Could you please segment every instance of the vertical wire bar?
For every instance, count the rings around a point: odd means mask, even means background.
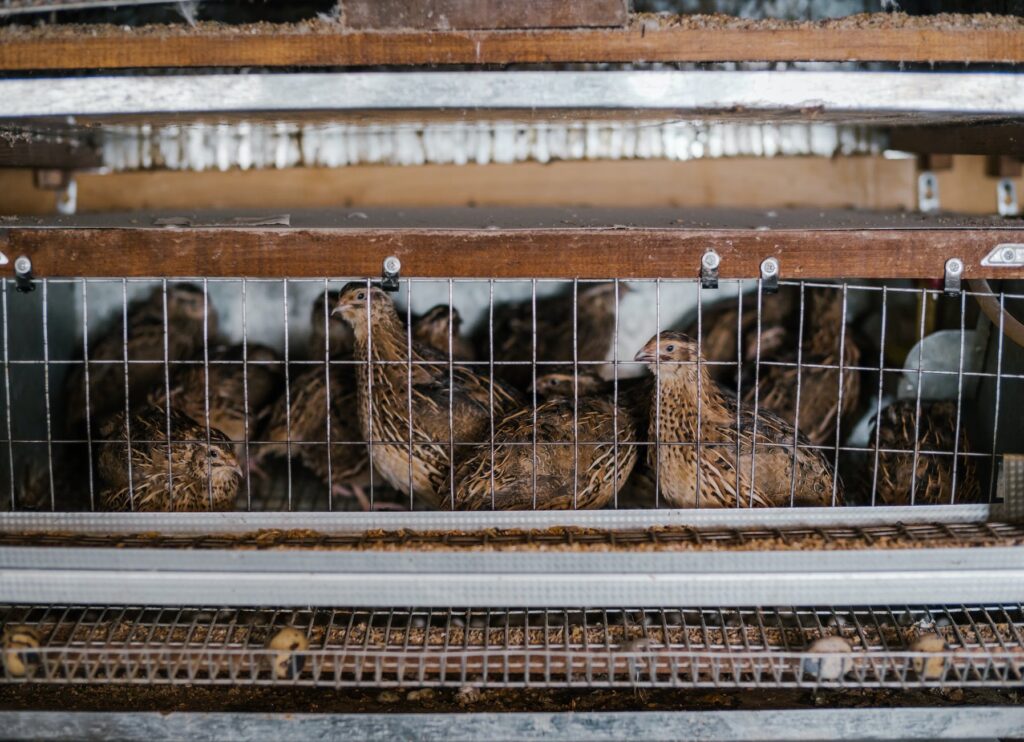
[[[696,360],[697,396],[697,418],[696,435],[694,443],[695,448],[696,474],[695,478],[696,504],[697,509],[701,506],[700,494],[701,490],[702,468],[701,449],[702,427],[702,400],[704,391],[702,381],[702,322],[703,308],[702,304],[703,282],[697,282],[697,356]]]
[[[952,481],[949,488],[949,505],[956,504],[956,473],[958,468],[959,444],[959,430],[961,430],[961,415],[963,410],[964,394],[964,352],[965,332],[964,323],[967,312],[967,292],[961,292],[961,343],[959,343],[959,361],[956,368],[956,424],[953,433],[953,458]]]
[[[209,341],[208,322],[209,310],[208,279],[203,277],[203,344],[204,410],[206,434],[206,470],[208,495],[210,509],[214,510],[212,483],[212,451],[210,415],[209,354]]]
[[[488,298],[488,353],[489,375],[489,409],[490,431],[489,440],[490,458],[489,479],[492,511],[496,509],[494,474],[495,446],[494,391],[495,384],[494,361],[494,280],[490,278],[488,287],[489,291]]]
[[[414,509],[413,481],[413,462],[414,456],[413,441],[414,433],[413,420],[412,397],[413,358],[412,347],[413,321],[412,311],[413,293],[413,283],[411,279],[406,279],[407,291],[406,322],[407,358],[408,362],[407,369],[407,419],[408,453],[409,503],[410,512]],[[450,476],[454,476],[454,465],[449,470]]]
[[[579,403],[578,384],[579,367],[578,350],[578,278],[573,278],[572,336],[573,368],[573,510],[578,509],[579,459],[579,448],[578,444],[579,434],[578,407]]]
[[[614,296],[613,301],[613,371],[613,478],[614,485],[613,490],[613,508],[618,510],[619,476],[619,440],[618,416],[619,404],[619,378],[618,374],[619,364],[618,352],[619,332],[619,278],[614,278],[613,283]],[[636,431],[636,437],[647,432]]]
[[[532,279],[531,284],[531,338],[532,360],[531,364],[532,386],[532,460],[531,468],[532,476],[532,509],[537,510],[537,388],[537,301],[536,297],[537,279]]]
[[[327,466],[328,500],[328,512],[334,511],[333,500],[334,495],[331,426],[332,403],[331,388],[330,328],[329,283],[326,277],[323,283],[324,287],[323,298],[324,344],[325,418],[325,431]]]
[[[832,482],[831,505],[836,506],[838,497],[839,471],[839,457],[841,441],[841,424],[844,390],[844,370],[845,352],[846,318],[848,303],[848,283],[842,282],[842,309],[839,342],[838,385],[836,420],[836,429],[834,453],[834,466]]]
[[[880,336],[879,375],[876,408],[873,475],[872,479],[871,502],[872,507],[876,506],[879,459],[882,405],[884,382],[886,332],[887,322],[887,286],[882,286],[881,327]]]
[[[51,512],[56,510],[53,461],[52,425],[50,385],[49,357],[48,318],[48,279],[42,278],[42,328],[44,375],[44,401],[47,448],[47,459],[51,507]]]
[[[10,483],[10,495],[12,511],[17,509],[15,484],[12,423],[10,381],[9,345],[8,336],[9,319],[7,301],[7,292],[8,280],[2,280],[3,326],[4,372],[5,404]]]
[[[367,448],[369,463],[368,470],[370,494],[370,504],[372,510],[375,496],[374,476],[373,439],[373,341],[371,303],[372,305],[372,282],[368,277],[365,281],[366,303],[367,343],[366,372],[367,376],[367,400],[366,404],[367,426]],[[410,502],[412,502],[413,494],[413,486],[410,480]]]
[[[997,476],[997,451],[998,429],[1000,413],[1003,347],[1004,333],[1004,319],[1005,315],[1004,304],[1005,294],[1000,290],[1000,309],[999,328],[997,344],[997,353],[995,391],[995,404],[990,466],[990,483],[988,500],[991,504],[994,499]]]
[[[736,419],[735,468],[735,492],[738,507],[742,487],[741,480],[742,431],[742,372],[744,356],[743,317],[744,291],[742,281],[738,284],[737,295],[737,319],[736,338],[737,352],[736,375]]]
[[[284,347],[285,402],[286,416],[286,456],[287,478],[287,510],[292,512],[293,504],[292,447],[291,414],[290,376],[289,364],[290,354],[289,328],[288,280],[284,279],[282,283]]]
[[[793,440],[791,466],[791,478],[790,507],[795,507],[795,496],[797,465],[800,415],[800,410],[802,379],[802,353],[805,322],[806,297],[805,284],[802,280],[800,284],[799,309],[799,317],[797,335],[797,369]]]
[[[661,323],[661,278],[655,278],[656,296],[656,327],[655,342],[658,350],[655,354],[655,438],[653,442],[655,450],[655,509],[660,508],[660,463],[661,459],[660,440],[660,406],[661,398],[660,357]],[[699,493],[696,494],[699,502]]]
[[[128,314],[127,279],[122,277],[122,341],[124,384],[125,418],[126,452],[130,511],[134,511],[134,487],[132,461],[131,434],[130,392],[129,379],[128,346]]]
[[[759,389],[761,352],[763,280],[758,277],[757,282],[755,361],[754,394],[754,401],[752,415],[752,427],[750,453],[751,457],[750,470],[749,507],[753,507],[754,495],[756,483],[756,453],[759,407]],[[740,494],[737,493],[737,507],[739,507]],[[741,465],[738,460],[737,466]]]
[[[91,401],[88,335],[88,282],[84,278],[80,280],[82,285],[83,349],[85,410],[86,433],[89,483],[90,511],[95,511],[95,480],[93,458],[93,446],[91,424]]]
[[[242,326],[243,392],[244,415],[243,422],[244,450],[246,466],[245,478],[246,490],[246,510],[251,512],[252,508],[250,465],[250,455],[249,444],[251,435],[250,430],[250,413],[248,383],[248,343],[247,314],[247,282],[244,276],[241,280]]]
[[[957,393],[956,416],[953,451],[951,492],[950,499],[950,504],[955,504],[956,500],[959,446],[959,440],[961,425],[963,390],[965,333],[966,293],[962,291],[960,295],[961,300],[960,315],[960,336],[957,387]]]
[[[173,491],[171,413],[170,415],[171,401],[169,362],[169,339],[167,293],[167,281],[165,277],[161,283],[162,293],[162,338],[164,362],[165,404],[165,431],[167,462],[167,478],[168,510],[174,512],[173,499]]]
[[[916,494],[917,470],[920,452],[920,443],[919,439],[920,431],[921,401],[923,377],[923,338],[924,340],[928,297],[927,288],[921,288],[921,310],[919,332],[919,340],[917,358],[917,385],[915,401],[914,439],[913,462],[911,474],[911,489],[909,501],[911,506],[915,504]]]
[[[448,406],[449,441],[450,457],[449,461],[451,474],[449,478],[451,505],[453,510],[455,505],[454,491],[455,487],[455,460],[454,415],[454,371],[452,341],[453,287],[453,280],[448,278],[448,370],[449,383]]]

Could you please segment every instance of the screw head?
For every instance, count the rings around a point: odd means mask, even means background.
[[[963,264],[961,260],[957,258],[952,258],[947,261],[946,266],[946,271],[953,275],[957,275],[963,272]]]
[[[714,270],[718,268],[720,264],[720,257],[717,252],[710,250],[703,254],[701,261],[703,267],[710,270]]]
[[[401,262],[397,256],[388,256],[383,262],[383,269],[386,274],[398,274],[401,269]]]
[[[761,271],[764,276],[773,276],[778,273],[779,267],[779,263],[777,259],[773,257],[768,257],[761,264]]]
[[[20,256],[15,259],[14,267],[16,274],[26,275],[32,272],[32,263],[29,257],[25,256]]]
[[[1016,257],[1016,251],[1012,248],[1006,248],[1002,254],[1003,260],[1007,262],[1013,262]]]

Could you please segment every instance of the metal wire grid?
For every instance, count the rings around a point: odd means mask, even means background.
[[[6,442],[9,479],[9,496],[4,504],[14,511],[20,509],[18,493],[26,484],[15,480],[19,469],[15,446],[46,446],[46,469],[43,486],[49,493],[48,509],[96,509],[96,477],[92,461],[97,440],[90,428],[81,439],[55,435],[54,418],[58,410],[50,377],[58,367],[84,366],[86,417],[90,417],[89,366],[112,364],[124,368],[125,384],[124,401],[126,442],[165,445],[168,451],[177,444],[204,443],[208,449],[211,441],[209,371],[214,365],[240,363],[211,358],[209,328],[210,284],[235,284],[241,287],[242,332],[245,421],[244,451],[270,442],[253,436],[257,423],[248,413],[249,367],[279,365],[286,379],[283,392],[287,404],[291,391],[293,370],[313,364],[323,367],[329,388],[329,366],[365,366],[366,361],[331,359],[329,339],[325,338],[324,360],[289,357],[289,331],[288,288],[290,284],[312,283],[327,290],[340,288],[346,281],[339,279],[192,279],[201,286],[203,301],[202,357],[185,360],[168,359],[168,337],[173,334],[167,319],[167,290],[178,280],[122,278],[118,279],[40,279],[42,358],[13,357],[10,338],[10,302],[20,299],[10,290],[15,282],[3,282],[2,299],[4,342],[4,399],[6,403],[6,435],[0,442]],[[759,408],[759,385],[762,371],[771,367],[797,370],[795,395],[799,402],[803,375],[809,371],[835,371],[838,375],[836,403],[842,406],[844,374],[876,374],[878,379],[876,406],[882,403],[886,379],[904,375],[905,369],[892,366],[886,362],[886,320],[890,296],[911,295],[919,298],[918,341],[925,339],[927,306],[943,292],[933,289],[846,283],[782,282],[783,286],[800,291],[796,362],[761,357],[761,333],[762,283],[757,280],[757,341],[755,345],[753,406],[755,417]],[[914,430],[918,434],[922,413],[922,381],[927,377],[955,377],[957,386],[955,426],[952,450],[922,449],[917,439],[913,448],[885,448],[878,443],[881,426],[877,426],[871,445],[852,446],[844,442],[841,421],[837,416],[834,441],[817,445],[796,440],[800,433],[799,403],[793,425],[797,433],[793,443],[756,442],[755,447],[777,447],[791,450],[795,462],[798,449],[817,450],[828,457],[833,471],[839,472],[843,455],[868,455],[874,458],[869,504],[875,505],[880,454],[912,455],[914,462],[908,504],[915,504],[918,463],[922,456],[951,459],[953,468],[949,502],[957,502],[957,467],[970,460],[988,464],[987,502],[994,500],[998,470],[999,416],[1004,382],[1024,380],[1024,374],[1004,370],[1001,325],[997,329],[995,370],[969,370],[964,367],[965,350],[964,345],[968,298],[982,295],[965,291],[959,296],[960,349],[957,370],[923,369],[921,353],[917,358]],[[169,391],[172,369],[200,365],[204,370],[204,402],[206,419],[198,422],[205,427],[205,440],[170,439],[170,414],[168,410],[167,441],[144,441],[132,437],[128,386],[129,368],[141,364],[160,364],[163,368],[165,390]],[[285,342],[282,360],[268,361],[248,358],[247,350],[251,320],[247,316],[246,287],[269,281],[282,285],[282,319]],[[458,365],[473,367],[493,374],[496,367],[529,365],[534,382],[540,372],[566,366],[566,361],[537,359],[537,283],[561,283],[569,286],[575,299],[581,286],[595,281],[542,279],[529,279],[533,332],[530,361],[506,361],[494,359],[494,284],[524,282],[504,279],[447,279],[448,309],[453,306],[453,286],[462,283],[486,283],[488,290],[488,359],[473,361],[457,361]],[[160,361],[130,359],[128,331],[129,285],[138,283],[153,285],[162,293],[164,358]],[[806,312],[806,289],[836,292],[842,300],[838,363],[812,363],[804,360],[804,327]],[[88,286],[99,284],[119,286],[122,294],[121,310],[122,358],[89,358],[90,320],[88,302]],[[51,357],[49,336],[51,320],[48,315],[50,286],[62,284],[76,285],[81,291],[81,345],[85,362]],[[853,293],[862,293],[880,304],[882,323],[877,364],[845,363],[843,340],[847,328],[848,298]],[[991,443],[986,440],[985,450],[960,450],[960,434],[965,415],[964,390],[966,381],[988,379],[995,383],[995,404]],[[13,418],[20,400],[12,399],[12,372],[20,367],[39,368],[43,376],[45,437],[15,436]],[[88,481],[89,503],[58,507],[56,469],[61,468],[53,448],[68,445],[85,445],[89,451]],[[618,289],[624,284],[649,283],[653,281],[613,279],[616,289],[612,359],[588,362],[578,357],[576,303],[573,312],[573,342],[571,366],[577,379],[573,389],[574,415],[579,399],[578,376],[581,370],[604,368],[613,369],[613,398],[618,415],[620,369],[639,364],[618,357],[619,321]],[[250,478],[246,477],[238,499],[238,509],[336,509],[339,505],[329,488],[319,490],[324,496],[307,489],[299,502],[293,490],[293,463],[290,454],[287,459],[286,496],[271,506],[254,500]],[[325,441],[298,441],[291,438],[291,414],[287,415],[288,435],[285,442],[289,452],[301,446],[325,446],[330,470],[332,446],[357,446],[371,448],[383,444],[413,446],[413,436],[400,440],[381,439],[371,433],[369,441],[357,442],[329,441],[331,408],[327,401]],[[655,279],[655,317],[661,329],[662,287],[673,284],[691,285],[696,293],[698,312],[697,346],[700,352],[706,330],[702,321],[705,291],[697,281]],[[702,446],[729,445],[704,441],[661,441],[660,386],[655,385],[655,441],[641,439],[628,443],[642,449],[653,445],[659,457],[662,449],[670,446],[695,447],[699,455]],[[449,440],[437,441],[455,450],[480,443],[455,440],[452,403],[449,396],[448,411]],[[743,287],[754,282],[722,282],[736,285],[737,328],[741,327],[745,310]],[[707,366],[733,366],[737,368],[736,396],[741,397],[743,362],[699,361]],[[544,441],[545,446],[572,445],[575,471],[580,443],[578,423],[571,441]],[[588,446],[610,446],[616,451],[624,444],[616,416],[614,441],[585,441]],[[375,473],[370,467],[370,503],[375,505],[382,490],[388,502],[387,489],[374,481]],[[534,415],[533,442],[508,445],[532,445],[536,456],[536,412],[539,401],[535,390],[530,401]],[[449,325],[447,368],[450,382],[454,365],[452,330]],[[1020,300],[1024,296],[1000,292],[994,295],[1002,308],[1008,300]],[[408,296],[412,296],[413,284],[438,281],[430,279],[403,279]],[[661,474],[655,469],[654,507],[662,506],[658,479]],[[744,358],[743,333],[737,332],[737,357]],[[409,366],[410,387],[413,361],[372,361],[376,364],[394,363]],[[131,456],[126,456],[129,473],[129,496],[133,487]],[[838,476],[833,482],[832,505],[837,505]],[[573,503],[578,495],[579,477],[573,476]],[[701,429],[703,415],[698,404],[696,428]],[[168,458],[169,489],[173,498],[173,479]],[[492,462],[494,417],[492,413],[490,441]],[[407,504],[410,510],[418,506],[410,493]],[[752,477],[756,477],[753,456],[749,457]],[[403,310],[411,325],[411,308]],[[618,491],[613,506],[620,507]],[[401,502],[391,494],[390,503]],[[536,496],[536,475],[534,471],[534,492]],[[407,342],[412,342],[410,327]]]
[[[917,548],[1024,545],[1024,525],[994,522],[932,523],[859,526],[716,528],[670,527],[607,530],[562,528],[540,530],[490,529],[483,531],[420,531],[406,530],[329,533],[284,530],[251,532],[234,536],[226,534],[178,535],[153,533],[121,534],[114,537],[118,548],[159,548],[192,550],[306,548],[349,550],[426,549],[453,550],[463,549],[514,550],[520,548],[575,551],[621,549],[630,550],[757,549],[769,546],[774,550],[877,548],[910,549]],[[108,534],[95,534],[0,532],[0,546],[111,547],[113,538]]]
[[[954,606],[878,608],[647,609],[565,610],[377,610],[319,609],[313,610],[46,606],[9,606],[0,613],[8,631],[35,630],[41,641],[24,675],[12,674],[9,661],[2,681],[80,684],[135,684],[352,686],[609,687],[851,687],[916,687],[1019,686],[1024,679],[1024,614],[1020,605]],[[266,647],[273,637],[288,627],[307,638],[309,647],[283,653]],[[813,643],[823,637],[841,637],[849,650],[820,652]],[[924,636],[938,636],[938,644],[925,649],[915,644]]]

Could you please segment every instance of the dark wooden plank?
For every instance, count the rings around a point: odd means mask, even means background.
[[[891,210],[805,208],[665,207],[611,206],[589,207],[493,206],[395,207],[296,209],[287,211],[287,223],[282,225],[281,212],[254,209],[157,211],[87,212],[68,215],[51,214],[39,217],[7,217],[0,225],[12,228],[117,229],[166,231],[169,225],[229,228],[266,225],[272,216],[274,225],[309,231],[340,230],[385,231],[500,231],[565,232],[582,229],[610,231],[673,230],[677,232],[719,230],[735,232],[751,231],[908,230],[931,231],[966,230],[1014,230],[1017,223],[995,216]]]
[[[31,257],[36,275],[52,277],[191,276],[228,277],[305,277],[380,276],[382,260],[391,254],[401,257],[404,277],[545,278],[696,278],[702,253],[711,248],[720,252],[722,278],[757,277],[761,260],[771,255],[780,259],[782,278],[942,278],[945,260],[957,256],[965,262],[965,277],[1023,278],[1024,269],[984,268],[979,263],[998,243],[1024,243],[1024,229],[783,229],[777,230],[685,228],[557,229],[472,230],[464,229],[284,229],[264,228],[113,229],[14,228],[0,237],[0,249],[11,258],[22,255]],[[12,260],[0,273],[10,277]]]
[[[1003,123],[978,123],[967,126],[911,126],[894,128],[890,135],[890,148],[909,152],[963,154],[985,154],[1024,157],[1024,126],[1019,122]]]
[[[0,70],[34,70],[178,67],[426,65],[574,62],[763,61],[855,61],[1011,63],[1024,61],[1024,21],[1017,19],[975,21],[971,15],[937,24],[906,16],[899,22],[876,18],[861,26],[856,19],[814,23],[761,22],[721,17],[682,18],[672,22],[638,16],[626,28],[519,30],[361,31],[344,29],[338,24],[318,23],[241,26],[199,24],[197,28],[160,27],[129,29],[113,26],[25,31],[24,27],[0,29]]]
[[[510,29],[624,26],[628,19],[627,0],[472,0],[341,0],[343,24],[350,28],[367,30],[398,29]]]

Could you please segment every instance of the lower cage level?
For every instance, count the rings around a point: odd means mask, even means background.
[[[845,607],[733,609],[649,608],[534,610],[273,609],[50,606],[7,606],[0,609],[4,630],[4,683],[346,687],[549,688],[916,688],[1021,687],[1024,683],[1024,607],[1016,604],[855,608]]]

